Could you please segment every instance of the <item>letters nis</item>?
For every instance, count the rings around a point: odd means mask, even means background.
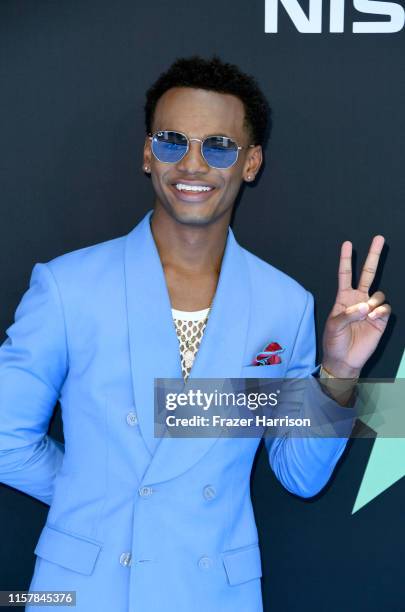
[[[298,31],[302,33],[322,33],[322,11],[323,7],[322,0],[309,0],[308,16],[304,11],[297,0],[265,0],[265,33],[278,33],[278,16],[279,4],[281,4]],[[404,27],[405,19],[405,10],[399,3],[371,0],[353,0],[353,6],[359,12],[364,14],[384,16],[390,18],[383,21],[354,21],[352,27],[352,33],[393,33],[398,32]],[[345,0],[330,0],[329,23],[329,33],[344,33],[344,22]]]

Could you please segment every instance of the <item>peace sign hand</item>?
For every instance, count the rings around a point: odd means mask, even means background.
[[[369,289],[374,279],[383,245],[385,240],[383,236],[378,235],[373,238],[368,255],[364,264],[357,289],[352,288],[352,243],[348,241],[342,243],[338,279],[338,290],[335,303],[326,323],[323,338],[323,355],[322,364],[327,371],[338,378],[354,378],[358,377],[363,366],[375,350],[386,328],[391,311],[390,305],[385,302],[385,294],[379,290],[369,297]]]

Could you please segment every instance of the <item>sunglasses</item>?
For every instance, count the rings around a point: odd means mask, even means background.
[[[228,137],[219,135],[209,136],[204,139],[192,138],[188,138],[184,133],[168,130],[164,131],[158,131],[153,134],[148,134],[149,138],[152,142],[151,146],[153,154],[157,160],[163,163],[177,163],[186,155],[190,147],[190,142],[197,141],[201,143],[201,155],[210,167],[218,169],[225,169],[229,168],[235,164],[240,150],[256,146],[251,144],[246,147],[239,146],[234,140]]]

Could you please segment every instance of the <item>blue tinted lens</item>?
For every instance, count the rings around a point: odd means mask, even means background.
[[[184,156],[187,150],[187,140],[185,136],[179,133],[170,131],[164,131],[162,132],[157,132],[152,139],[152,151],[159,161],[167,163],[176,163]]]
[[[210,166],[223,169],[228,168],[236,162],[238,155],[238,151],[237,144],[232,140],[226,137],[211,137],[206,139],[203,146],[203,154],[205,159]]]

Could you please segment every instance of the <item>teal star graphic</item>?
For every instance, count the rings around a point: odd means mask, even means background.
[[[382,383],[372,384],[369,399],[376,409],[371,412],[360,416],[360,420],[376,431],[377,435],[368,462],[352,511],[352,515],[399,480],[405,475],[405,437],[393,437],[397,431],[400,436],[405,430],[404,426],[405,414],[404,389],[403,380],[397,379],[405,379],[405,351],[404,351],[394,384]]]

